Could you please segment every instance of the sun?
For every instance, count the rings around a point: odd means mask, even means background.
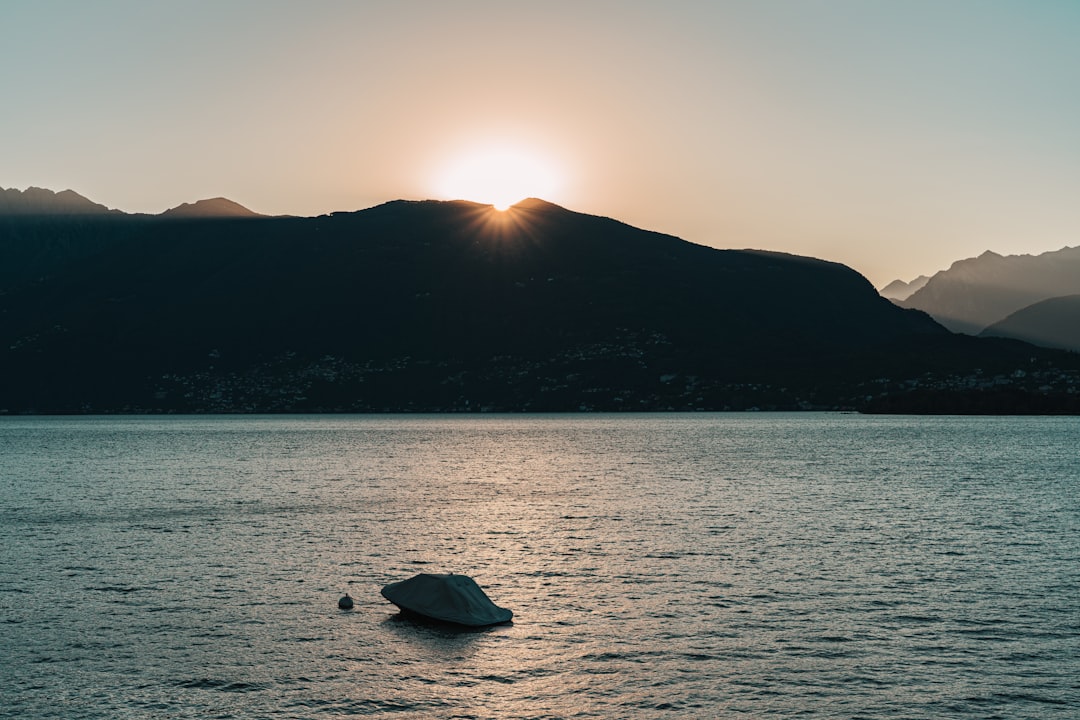
[[[461,155],[449,163],[443,171],[437,185],[437,193],[444,198],[469,200],[492,205],[499,210],[504,210],[528,197],[548,199],[558,190],[558,175],[551,163],[539,154],[512,147],[494,147],[470,151]]]

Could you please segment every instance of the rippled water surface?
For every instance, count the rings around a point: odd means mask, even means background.
[[[842,415],[662,415],[121,418],[0,418],[0,717],[27,718],[321,718],[391,715],[398,718],[772,717],[837,718],[1077,718],[1080,703],[1080,418],[915,418]],[[516,617],[512,625],[465,633],[403,621],[378,593],[383,584],[423,571],[468,573]],[[335,600],[346,590],[358,600],[353,611],[338,611]]]

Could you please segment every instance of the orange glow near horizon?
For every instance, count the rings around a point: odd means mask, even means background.
[[[557,171],[550,163],[538,154],[514,147],[492,147],[464,153],[451,160],[442,171],[436,182],[436,191],[442,198],[468,200],[492,205],[496,210],[503,211],[522,200],[531,197],[547,199],[558,190],[560,184]]]

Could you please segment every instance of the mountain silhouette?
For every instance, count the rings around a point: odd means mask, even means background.
[[[1002,337],[1018,339],[1041,346],[1067,349],[1080,352],[1080,294],[1045,300],[1026,307],[991,325],[980,333],[984,337]]]
[[[978,257],[957,261],[948,269],[934,275],[924,287],[898,303],[902,306],[925,311],[950,330],[974,335],[1016,311],[1046,299],[1080,293],[1080,246],[1036,255],[1004,256],[988,251]]]
[[[0,188],[0,217],[21,216],[84,215],[121,214],[120,211],[110,209],[103,205],[94,202],[71,190],[56,192],[44,188],[30,187],[24,191]]]
[[[233,201],[222,197],[200,200],[194,203],[184,203],[161,213],[162,218],[214,218],[237,217],[260,217],[260,215]]]
[[[911,378],[973,372],[1012,373],[1020,364],[1060,362],[1059,355],[1014,342],[953,336],[922,312],[902,309],[880,296],[864,277],[840,264],[780,253],[751,250],[717,250],[530,198],[505,212],[468,202],[395,201],[364,210],[307,218],[257,217],[104,216],[95,221],[0,223],[0,316],[0,409],[12,412],[128,412],[626,410],[852,407]]]

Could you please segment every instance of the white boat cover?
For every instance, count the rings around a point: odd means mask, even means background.
[[[476,627],[509,622],[513,616],[512,611],[496,606],[473,579],[465,575],[421,573],[407,580],[388,584],[380,591],[384,597],[404,611],[409,611],[432,619]]]

